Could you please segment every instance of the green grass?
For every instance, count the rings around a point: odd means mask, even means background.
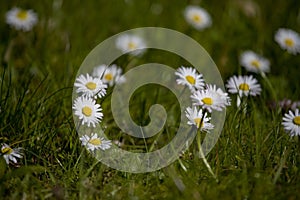
[[[228,1],[202,1],[201,5],[211,14],[213,21],[212,27],[201,32],[195,30],[186,23],[183,17],[183,11],[186,5],[199,3],[201,1],[141,1],[134,0],[122,1],[65,1],[61,0],[35,1],[4,1],[0,7],[0,126],[0,143],[7,143],[13,147],[24,147],[24,158],[20,160],[19,166],[8,166],[0,158],[0,199],[179,199],[299,199],[300,181],[300,137],[291,138],[284,131],[281,125],[282,114],[280,109],[271,110],[268,103],[274,99],[272,89],[278,100],[285,98],[299,100],[300,94],[299,67],[300,59],[299,55],[291,55],[281,49],[274,41],[274,32],[281,27],[287,27],[299,32],[299,4],[298,0],[280,1],[253,1],[253,7],[245,7],[247,1],[238,0]],[[178,161],[163,169],[152,173],[134,174],[117,171],[102,164],[89,155],[81,145],[72,119],[72,89],[77,71],[85,57],[96,45],[110,36],[122,31],[143,26],[156,26],[170,28],[186,34],[198,41],[208,52],[218,66],[224,80],[235,74],[246,74],[239,64],[238,59],[241,52],[250,49],[262,54],[271,61],[271,73],[267,75],[274,89],[270,88],[265,80],[257,76],[263,88],[262,96],[248,99],[246,113],[241,109],[236,109],[234,96],[232,106],[227,109],[226,122],[220,138],[212,151],[208,154],[207,159],[219,180],[218,184],[212,177],[198,155],[195,141],[180,160],[187,170],[183,169]],[[172,94],[159,87],[151,85],[139,89],[132,100],[131,114],[136,123],[145,124],[149,121],[147,113],[150,106],[157,101],[167,108],[172,107],[168,114],[168,123],[159,142],[159,148],[165,145],[175,133],[178,123],[179,109]],[[38,14],[39,24],[31,31],[26,33],[14,30],[5,23],[5,13],[14,6],[32,9]],[[159,62],[176,68],[185,63],[174,55],[158,51],[148,51],[136,64]],[[106,134],[111,138],[124,137],[132,145],[128,148],[135,151],[144,141],[127,136],[119,130],[108,111],[103,122],[107,127]],[[161,5],[163,9],[160,15],[156,15],[151,12],[154,6]],[[129,62],[121,57],[116,63],[125,67]],[[103,105],[104,110],[110,110],[109,97]],[[248,13],[250,8],[254,9],[255,17]]]

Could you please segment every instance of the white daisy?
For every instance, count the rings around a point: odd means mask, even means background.
[[[257,73],[261,73],[269,72],[270,70],[270,64],[269,60],[253,52],[248,50],[243,53],[242,54],[240,58],[240,64],[248,71]]]
[[[98,77],[102,79],[103,75],[105,71],[108,67],[108,65],[103,64],[101,65],[100,65],[96,67],[94,67],[92,75],[95,77]]]
[[[282,124],[284,127],[285,131],[289,133],[292,136],[300,136],[300,114],[299,109],[296,109],[294,114],[290,109],[289,113],[287,113],[284,115]]]
[[[229,106],[231,104],[231,100],[228,94],[229,93],[223,92],[221,88],[216,88],[216,85],[207,84],[206,86],[206,90],[207,89],[211,91],[216,91],[216,92],[223,101],[225,105],[225,106]]]
[[[18,8],[14,7],[16,8],[13,8],[6,13],[6,23],[18,30],[28,31],[32,29],[32,28],[38,21],[37,15],[31,10],[25,10]]]
[[[106,92],[107,85],[103,83],[101,79],[99,78],[94,78],[88,74],[85,75],[87,76],[81,75],[77,78],[75,83],[74,86],[78,88],[77,89],[76,92],[81,94],[84,96],[91,98],[95,98],[99,97],[100,98],[104,96],[105,96]]]
[[[196,125],[198,129],[200,126],[201,119],[202,119],[201,127],[200,130],[207,131],[208,131],[214,128],[214,126],[209,122],[211,118],[209,117],[207,117],[207,113],[204,114],[204,117],[203,114],[202,109],[197,110],[197,108],[195,107],[192,108],[188,107],[185,112],[186,113],[186,117],[189,119],[188,124],[191,125]],[[203,120],[202,118],[203,117]]]
[[[196,29],[198,30],[202,30],[210,26],[211,26],[212,22],[211,18],[208,12],[204,9],[200,7],[196,6],[188,6],[185,8],[184,15],[186,21]]]
[[[281,48],[287,50],[289,53],[294,54],[300,53],[300,37],[298,33],[290,29],[281,28],[276,32],[275,37],[275,41],[279,44]]]
[[[94,68],[93,73],[94,76],[101,78],[102,81],[110,86],[113,86],[116,82],[116,84],[120,84],[126,81],[125,77],[122,74],[122,69],[116,65],[114,64],[109,66],[105,65],[101,65],[97,67]]]
[[[145,51],[146,45],[145,41],[142,38],[135,35],[125,34],[121,34],[116,40],[116,47],[122,51],[124,53],[129,53],[132,55],[136,55],[141,54]]]
[[[194,102],[194,105],[198,106],[202,106],[203,109],[207,109],[208,112],[212,112],[212,110],[222,111],[222,109],[229,105],[230,105],[230,98],[229,98],[227,93],[224,93],[219,87],[217,90],[216,85],[207,85],[207,89],[203,90],[197,90],[193,95],[192,93],[191,97]]]
[[[249,76],[234,76],[230,78],[227,82],[226,87],[228,88],[228,92],[233,94],[237,94],[238,93],[240,97],[244,96],[248,96],[250,94],[251,96],[255,96],[260,94],[261,92],[261,87],[257,80],[251,75]]]
[[[11,161],[16,164],[17,163],[17,159],[15,158],[22,158],[22,154],[21,152],[22,148],[14,148],[14,149],[12,148],[8,145],[4,143],[1,148],[1,153],[3,156],[7,164],[11,163],[9,162]]]
[[[105,83],[109,84],[109,86],[113,86],[115,83],[118,84],[119,84],[125,81],[124,75],[123,77],[122,74],[122,69],[116,65],[114,64],[112,65],[111,65],[107,68],[106,69],[103,75],[102,80]]]
[[[87,135],[84,135],[81,137],[80,138],[81,141],[83,146],[85,146],[88,150],[93,151],[99,149],[106,150],[110,148],[112,144],[110,140],[105,140],[102,136],[100,139],[96,133],[92,133],[91,136],[91,137]]]
[[[203,75],[202,74],[198,74],[194,68],[190,67],[189,68],[185,67],[182,66],[181,68],[177,69],[178,70],[174,73],[180,78],[176,79],[177,84],[185,85],[189,87],[189,89],[193,92],[195,92],[196,89],[199,90],[203,89],[204,85]]]
[[[98,104],[96,104],[96,102],[94,99],[82,96],[75,99],[73,107],[76,116],[78,116],[81,121],[82,119],[82,125],[87,124],[88,128],[92,124],[93,127],[95,127],[97,122],[98,124],[103,117],[102,109],[100,105]]]

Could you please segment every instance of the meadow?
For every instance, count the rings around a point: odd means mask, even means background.
[[[68,1],[58,0],[36,1],[27,0],[21,1],[1,1],[0,15],[0,145],[6,144],[13,148],[21,148],[22,158],[17,158],[17,162],[7,163],[3,156],[8,152],[0,151],[0,199],[247,199],[300,199],[300,127],[298,123],[298,135],[292,136],[282,124],[284,114],[295,107],[300,108],[300,104],[291,104],[300,100],[299,54],[293,54],[282,48],[274,39],[276,32],[281,28],[288,28],[300,33],[300,2],[296,0],[279,1],[239,0],[225,1],[211,0],[173,1],[161,0],[149,1],[127,0],[100,1],[92,0],[83,2],[78,0]],[[198,148],[195,141],[174,163],[157,171],[137,174],[119,171],[104,165],[92,156],[81,143],[73,121],[72,96],[74,83],[77,77],[77,72],[83,61],[90,51],[105,39],[120,32],[139,27],[162,27],[172,29],[185,34],[199,42],[209,54],[217,66],[225,84],[232,75],[253,75],[261,86],[261,95],[245,97],[238,108],[236,94],[228,94],[231,98],[231,105],[226,107],[226,119],[221,135],[213,149],[207,154],[206,159],[217,179],[210,172],[198,154]],[[151,146],[153,139],[146,140],[151,150],[162,147],[172,139],[178,127],[180,112],[179,105],[173,93],[154,84],[139,88],[131,99],[130,115],[137,124],[145,125],[149,123],[148,109],[155,103],[163,105],[168,112],[167,125],[163,130],[156,146]],[[107,88],[107,95],[102,103],[104,116],[101,123],[105,127],[105,133],[110,140],[124,142],[124,149],[135,152],[148,150],[143,140],[134,138],[122,132],[114,121],[110,109],[110,95],[114,88]],[[165,64],[175,69],[190,64],[185,60],[168,52],[156,50],[149,50],[137,58],[122,56],[115,61],[124,71],[144,63],[155,62]],[[14,7],[32,9],[39,19],[30,31],[18,30],[6,22],[6,13]],[[240,63],[240,55],[247,50],[253,51],[270,61],[270,70],[263,76],[257,73],[247,71]],[[184,9],[189,5],[201,6],[211,15],[211,26],[198,31],[184,19]]]

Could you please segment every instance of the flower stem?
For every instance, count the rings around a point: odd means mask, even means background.
[[[199,158],[202,158],[203,161],[208,170],[213,177],[218,183],[219,181],[217,177],[214,172],[213,172],[211,167],[208,162],[204,154],[201,144],[201,129],[205,114],[206,114],[206,110],[204,110],[203,115],[201,119],[199,127],[197,133],[197,143],[199,151]]]
[[[264,72],[261,72],[261,75],[266,82],[271,91],[271,95],[273,96],[273,101],[274,99],[277,103],[277,96],[275,90],[267,76],[266,76]]]

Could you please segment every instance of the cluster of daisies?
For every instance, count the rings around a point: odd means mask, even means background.
[[[112,87],[116,84],[120,84],[125,82],[126,80],[122,73],[122,68],[114,64],[108,66],[103,64],[95,67],[90,74],[82,74],[77,77],[74,86],[75,90],[78,96],[74,101],[73,106],[74,114],[79,120],[80,126],[95,127],[103,120],[102,106],[98,103],[101,98],[105,97],[108,87]],[[142,38],[134,35],[123,34],[116,38],[116,47],[124,53],[128,53],[132,55],[138,55],[144,53],[145,43]],[[83,135],[80,139],[82,143],[88,150],[93,151],[98,149],[105,150],[110,148],[112,144],[110,140],[107,140],[100,136],[96,133],[92,133]]]
[[[241,97],[256,96],[261,93],[261,87],[256,78],[251,75],[238,75],[230,78],[227,82],[226,86],[229,93],[237,94],[237,105],[239,106],[241,102]],[[288,53],[296,55],[296,54],[300,53],[300,35],[296,32],[290,29],[284,28],[280,28],[275,32],[274,40],[278,43],[280,47],[288,52]],[[254,73],[260,73],[265,79],[265,73],[270,71],[270,62],[265,58],[259,55],[252,51],[245,51],[241,56],[240,60],[240,64],[248,71]],[[184,16],[187,22],[197,30],[202,30],[211,26],[212,25],[212,21],[211,17],[208,12],[204,9],[198,6],[187,6],[184,12]],[[284,128],[291,136],[300,135],[300,122],[299,109],[297,108],[295,109],[289,110],[289,112],[284,115],[282,125],[283,123]],[[189,114],[191,111],[189,109]]]
[[[230,105],[230,99],[227,93],[222,91],[222,89],[217,87],[216,85],[206,84],[204,80],[203,75],[197,72],[194,68],[190,67],[186,67],[182,66],[174,73],[177,77],[176,81],[178,85],[183,85],[189,88],[191,95],[190,97],[193,102],[193,106],[186,108],[185,114],[188,119],[188,124],[195,126],[201,131],[208,132],[214,128],[214,125],[210,123],[211,117],[209,116],[212,112],[214,110],[218,111],[222,111],[225,107]]]
[[[107,88],[112,86],[123,81],[122,69],[116,65],[101,65],[94,68],[92,74],[82,74],[77,77],[74,86],[78,95],[73,104],[74,115],[78,117],[81,126],[94,127],[102,121],[103,115],[101,105],[96,102],[105,96]],[[89,135],[83,135],[80,139],[82,143],[88,150],[93,151],[96,149],[100,149],[105,150],[111,147],[111,140],[106,140],[102,137],[99,137],[97,133],[92,133]]]
[[[257,79],[252,76],[254,75],[248,75],[244,76],[238,75],[240,76],[234,76],[230,78],[227,82],[226,86],[228,90],[228,92],[233,94],[237,94],[237,105],[239,106],[241,102],[241,97],[255,96],[260,95],[262,89]],[[252,51],[245,51],[240,58],[240,65],[244,67],[247,71],[256,74],[260,74],[264,78],[266,78],[265,72],[266,73],[270,71],[270,64],[269,60],[259,55]],[[300,116],[298,107],[300,106],[299,102],[283,101],[278,105],[283,108],[285,106],[282,104],[290,103],[290,110],[284,115],[282,124],[286,132],[290,134],[291,136],[300,135]]]

